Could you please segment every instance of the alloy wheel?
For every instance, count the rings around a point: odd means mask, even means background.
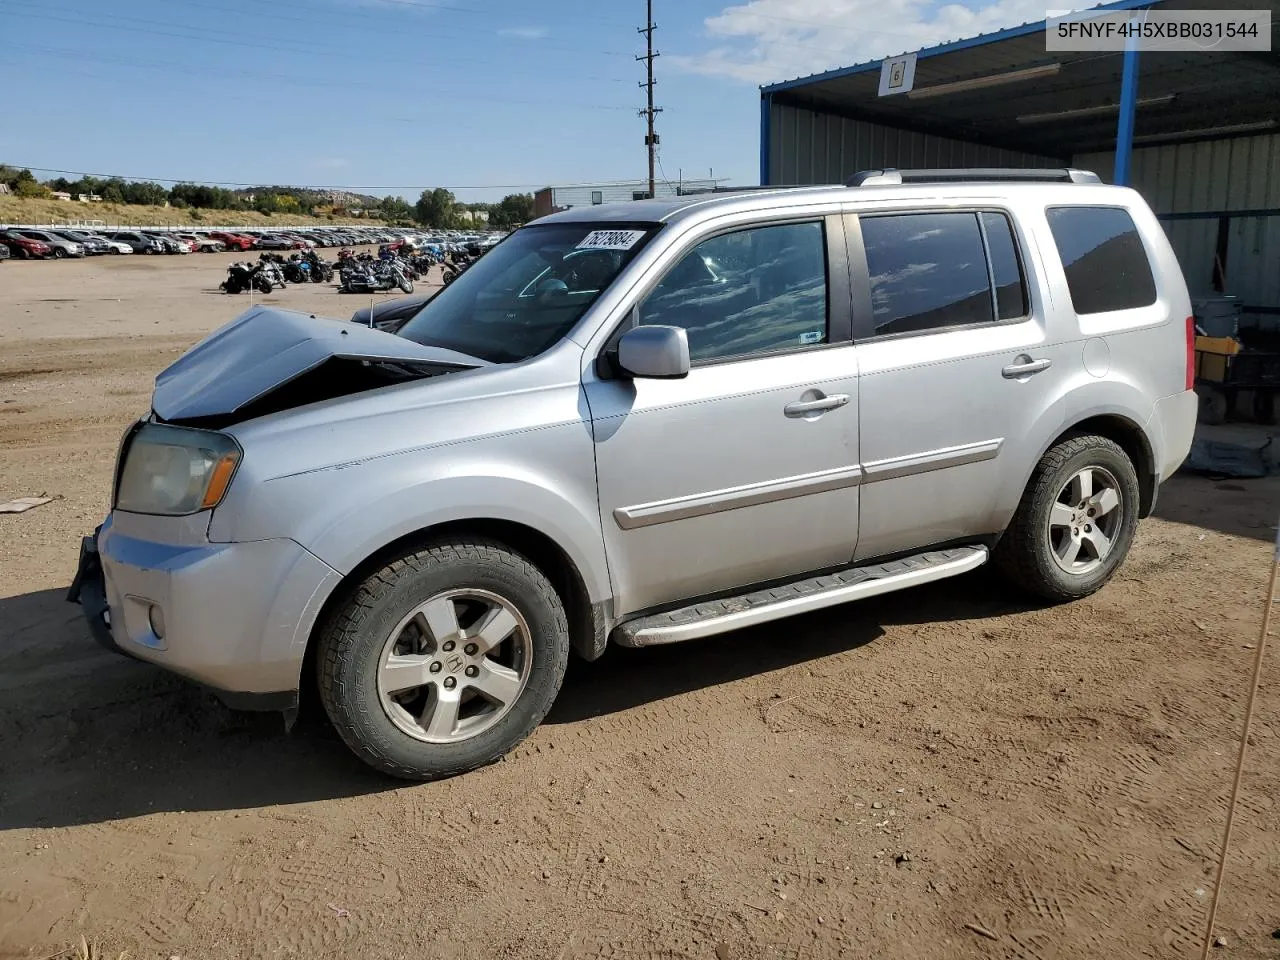
[[[458,743],[488,730],[510,711],[527,684],[532,663],[532,641],[528,624],[510,600],[490,591],[463,588],[437,594],[415,608],[399,622],[385,642],[379,658],[377,688],[382,707],[394,724],[408,736],[431,743]]]
[[[1124,521],[1125,506],[1119,482],[1108,470],[1098,466],[1087,466],[1076,472],[1061,488],[1050,510],[1047,528],[1050,549],[1057,563],[1064,571],[1076,575],[1089,574],[1099,567],[1111,552],[1114,540]]]

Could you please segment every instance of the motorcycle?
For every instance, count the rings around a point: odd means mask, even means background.
[[[219,286],[226,294],[239,294],[255,288],[265,294],[270,294],[275,286],[275,278],[268,273],[266,263],[236,262],[227,267],[228,276]],[[282,288],[284,284],[282,277],[279,284]]]
[[[323,283],[332,282],[334,275],[334,269],[333,265],[323,260],[311,249],[302,254],[302,259],[309,267],[309,279],[315,283]]]
[[[407,295],[414,292],[414,283],[401,264],[393,260],[374,262],[361,262],[349,260],[341,270],[340,293],[362,293],[386,291],[397,287]]]
[[[285,275],[281,265],[281,258],[277,256],[275,260],[269,259],[262,263],[263,274],[269,279],[273,286],[278,287],[282,289],[286,287],[287,283]]]
[[[445,258],[443,266],[443,283],[445,287],[449,285],[475,261],[471,259],[457,254]]]

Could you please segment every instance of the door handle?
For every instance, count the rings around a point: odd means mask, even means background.
[[[812,413],[828,411],[843,406],[849,402],[850,396],[846,394],[836,394],[805,401],[794,401],[784,406],[784,414],[788,417],[803,417]]]
[[[1024,355],[1017,358],[1013,364],[1006,366],[1002,369],[1002,376],[1007,379],[1015,379],[1043,371],[1049,368],[1053,362],[1048,358],[1033,360],[1028,356]]]

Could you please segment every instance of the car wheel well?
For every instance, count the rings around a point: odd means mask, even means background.
[[[395,557],[404,555],[425,542],[454,538],[478,537],[503,544],[531,561],[550,581],[564,605],[572,647],[583,659],[596,660],[604,651],[608,628],[603,607],[592,604],[580,573],[570,557],[554,540],[538,530],[516,522],[490,519],[473,519],[447,522],[415,531],[386,544],[352,569],[326,599],[312,627],[304,657],[300,687],[300,711],[311,713],[312,704],[318,706],[315,669],[316,639],[336,610],[341,607],[369,574]]]
[[[1075,436],[1094,435],[1105,437],[1121,447],[1134,465],[1138,477],[1140,494],[1139,517],[1148,517],[1154,507],[1156,482],[1154,454],[1147,437],[1141,427],[1133,421],[1118,415],[1099,415],[1079,422],[1053,440],[1049,449]]]

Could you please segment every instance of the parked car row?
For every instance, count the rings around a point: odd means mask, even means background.
[[[480,254],[501,240],[500,234],[462,234],[455,231],[427,234],[403,228],[344,227],[302,228],[269,232],[244,232],[228,230],[183,230],[140,228],[92,231],[81,229],[11,227],[0,229],[0,250],[17,259],[67,258],[112,254],[185,254],[197,252],[296,250],[378,244],[390,244],[413,251],[433,250],[437,252]]]

